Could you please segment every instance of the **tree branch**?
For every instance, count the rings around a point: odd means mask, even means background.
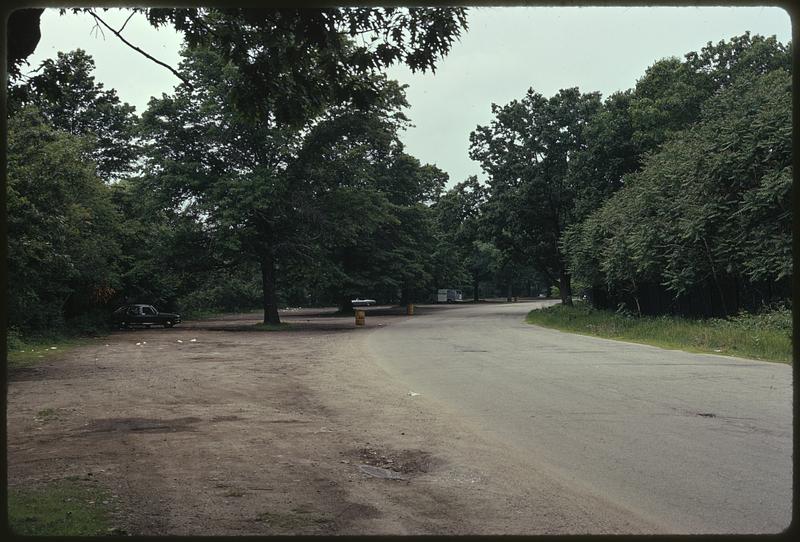
[[[175,69],[164,62],[160,61],[126,40],[119,31],[117,31],[111,27],[101,18],[94,12],[90,10],[89,12],[92,17],[110,31],[125,44],[150,60],[168,69],[186,85],[190,90],[193,89],[193,85]]]
[[[136,11],[134,10],[133,10],[121,27],[118,32],[121,34],[124,30],[131,18],[135,15]]]

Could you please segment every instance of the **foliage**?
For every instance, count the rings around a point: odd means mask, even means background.
[[[214,50],[243,75],[229,87],[229,100],[232,106],[263,123],[274,122],[302,127],[310,120],[323,113],[328,106],[352,102],[359,108],[368,107],[384,90],[369,76],[394,63],[404,63],[415,71],[434,70],[438,60],[447,54],[466,26],[466,8],[393,8],[353,7],[316,9],[212,8],[154,8],[147,11],[148,18],[154,26],[170,25],[182,33],[189,48]]]
[[[132,171],[138,152],[134,139],[137,120],[134,107],[120,101],[115,90],[105,90],[102,84],[96,82],[93,75],[94,61],[85,51],[78,49],[67,53],[59,52],[56,59],[47,59],[42,62],[35,74],[9,89],[9,109],[12,114],[27,107],[35,107],[50,127],[78,136],[90,136],[91,142],[83,152],[97,166],[97,174],[105,181],[116,179]]]
[[[699,121],[688,129],[678,132],[663,143],[661,150],[645,159],[642,169],[626,178],[625,187],[605,202],[602,208],[565,234],[563,242],[573,273],[591,284],[602,284],[610,291],[635,293],[642,283],[661,284],[676,297],[689,293],[695,286],[707,284],[719,292],[722,312],[736,312],[735,301],[722,293],[724,281],[749,283],[781,281],[791,275],[790,193],[791,183],[791,93],[789,73],[778,69],[763,75],[741,75],[704,103]]]
[[[601,108],[599,93],[581,94],[577,88],[563,90],[548,99],[530,89],[521,101],[515,100],[505,106],[491,105],[495,119],[487,126],[479,126],[470,136],[470,156],[481,163],[482,168],[489,176],[490,196],[486,206],[486,226],[490,238],[511,265],[523,266],[532,264],[554,283],[559,283],[564,303],[571,302],[570,280],[558,242],[562,232],[574,221],[576,196],[581,188],[570,183],[569,167],[576,155],[587,148],[583,128]]]
[[[716,319],[700,320],[669,316],[647,317],[637,317],[605,310],[597,310],[584,303],[576,303],[574,307],[559,305],[531,311],[526,319],[529,323],[576,333],[647,344],[666,348],[744,357],[774,361],[791,362],[791,333],[787,326],[791,319],[789,311],[785,309],[760,314],[756,316],[749,315],[728,319]]]
[[[81,158],[89,145],[85,139],[50,128],[34,108],[26,108],[10,119],[8,139],[8,176],[6,190],[8,218],[8,303],[9,325],[24,329],[45,329],[59,326],[64,320],[79,314],[85,314],[103,307],[119,285],[120,246],[116,239],[119,218],[106,187],[95,174],[93,165]]]

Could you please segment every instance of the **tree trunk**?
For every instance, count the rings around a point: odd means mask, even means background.
[[[478,276],[473,276],[473,301],[476,303],[480,302],[479,301],[479,281],[477,277]]]
[[[274,260],[271,254],[265,253],[261,259],[260,265],[261,269],[263,294],[264,324],[276,325],[280,324],[280,319],[278,311],[275,283],[275,265]]]
[[[341,294],[339,298],[339,313],[346,314],[352,314],[354,311],[352,305],[352,297],[349,295]]]
[[[560,276],[559,285],[561,300],[562,304],[572,306],[573,304],[572,300],[571,279],[570,275],[566,271],[562,269],[560,272]]]
[[[402,306],[412,303],[413,296],[412,295],[411,287],[407,282],[403,287],[401,291],[401,295],[400,304]]]
[[[512,302],[513,298],[512,284],[510,281],[507,286],[507,302]]]

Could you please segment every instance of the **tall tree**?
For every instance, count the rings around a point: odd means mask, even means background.
[[[577,88],[562,90],[549,100],[531,89],[521,101],[516,100],[502,107],[493,104],[492,108],[495,118],[490,125],[478,127],[471,135],[470,156],[481,163],[483,170],[489,175],[490,197],[486,206],[487,222],[494,244],[504,253],[506,261],[533,265],[559,286],[563,303],[571,304],[570,274],[565,264],[559,243],[562,232],[575,220],[575,206],[580,187],[571,185],[570,166],[576,155],[586,148],[584,128],[601,107],[599,93],[581,94]]]
[[[301,126],[309,119],[321,114],[328,105],[351,102],[363,107],[381,95],[383,89],[367,76],[395,63],[404,63],[413,70],[434,70],[439,59],[446,55],[467,25],[465,8],[402,8],[344,7],[315,9],[227,8],[154,8],[147,11],[148,19],[156,26],[169,24],[182,32],[189,48],[206,47],[214,50],[240,70],[242,77],[230,90],[231,101],[241,110],[256,115],[261,123],[273,121]]]
[[[82,158],[90,144],[83,138],[52,129],[34,108],[24,108],[9,120],[7,198],[8,222],[8,294],[9,324],[30,332],[56,328],[65,321],[102,306],[119,286],[119,265],[120,249],[117,239],[118,215],[111,201],[109,190],[95,174],[93,164]]]
[[[479,283],[493,275],[496,251],[493,247],[482,240],[482,225],[483,209],[488,197],[488,190],[475,176],[471,176],[466,180],[457,184],[441,196],[434,206],[437,219],[438,239],[436,256],[437,266],[437,287],[453,287],[459,284],[468,282],[472,285],[474,302],[479,300]]]
[[[78,49],[67,53],[59,52],[56,59],[48,59],[43,61],[34,75],[12,86],[9,91],[9,108],[12,113],[20,109],[31,106],[36,107],[40,113],[51,127],[76,135],[91,138],[92,142],[87,158],[96,164],[98,175],[105,181],[116,179],[132,172],[138,150],[135,140],[137,120],[134,107],[120,101],[115,90],[106,90],[102,83],[97,83],[92,73],[95,67],[94,60],[84,50]]]
[[[790,194],[791,184],[791,104],[790,75],[781,68],[764,75],[741,75],[704,103],[700,120],[690,128],[673,134],[658,151],[647,158],[641,170],[627,177],[625,186],[584,222],[566,233],[564,242],[573,272],[588,282],[603,286],[610,296],[622,302],[632,298],[637,310],[651,312],[664,310],[663,306],[640,307],[639,297],[643,286],[661,287],[675,300],[701,290],[709,294],[700,311],[707,314],[728,314],[737,311],[743,302],[744,292],[753,291],[759,283],[776,284],[791,276]],[[758,294],[757,298],[768,299],[770,295]]]
[[[319,206],[318,238],[323,249],[316,259],[320,275],[319,283],[330,289],[342,310],[350,310],[350,299],[360,295],[383,296],[388,300],[393,300],[399,290],[404,300],[410,301],[429,276],[432,229],[430,213],[424,204],[437,198],[447,178],[446,174],[434,166],[421,164],[417,159],[405,154],[397,132],[408,123],[400,110],[406,104],[402,89],[392,82],[387,82],[384,101],[381,107],[368,109],[334,108],[309,131],[291,173],[312,181]]]

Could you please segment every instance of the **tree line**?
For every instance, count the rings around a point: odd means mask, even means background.
[[[480,163],[489,181],[468,178],[446,191],[447,173],[406,153],[399,136],[408,124],[404,86],[385,77],[381,68],[402,61],[415,69],[432,70],[466,27],[465,9],[334,8],[321,10],[210,9],[146,9],[153,25],[170,24],[185,35],[175,91],[152,99],[141,115],[93,78],[94,61],[80,49],[44,62],[32,76],[13,75],[8,92],[9,119],[7,188],[9,325],[27,334],[66,325],[90,331],[121,302],[148,302],[167,310],[263,308],[265,323],[278,323],[280,306],[336,304],[345,311],[353,297],[367,295],[383,302],[431,301],[437,288],[460,288],[476,300],[483,295],[535,295],[555,287],[566,304],[579,292],[598,305],[645,313],[729,314],[787,296],[791,270],[790,232],[791,130],[790,48],[771,38],[746,35],[651,65],[633,89],[606,97],[568,88],[547,99],[532,89],[521,99],[492,109],[494,120],[470,134],[470,156]]]
[[[630,91],[618,92],[602,100],[600,94],[565,88],[549,99],[530,89],[523,98],[492,109],[494,120],[472,132],[470,154],[489,176],[480,208],[483,236],[513,266],[532,265],[560,288],[563,302],[569,304],[576,289],[596,306],[639,314],[730,315],[742,310],[753,310],[790,297],[791,263],[791,47],[774,39],[746,34],[686,54],[683,59],[669,58],[653,63]]]
[[[238,310],[261,305],[266,323],[279,323],[279,306],[335,304],[346,311],[353,297],[367,295],[388,303],[430,300],[437,286],[454,286],[437,263],[442,237],[435,203],[442,197],[448,174],[406,153],[398,135],[408,124],[404,87],[382,75],[382,66],[403,61],[414,69],[432,69],[466,26],[464,9],[347,8],[318,10],[221,10],[147,9],[146,14],[154,25],[171,24],[186,36],[181,63],[175,70],[181,81],[172,92],[152,99],[141,115],[94,79],[92,58],[79,49],[46,61],[29,77],[13,76],[9,91],[9,157],[7,185],[9,326],[27,333],[68,325],[93,330],[118,303],[147,302],[169,310],[201,309]]]

